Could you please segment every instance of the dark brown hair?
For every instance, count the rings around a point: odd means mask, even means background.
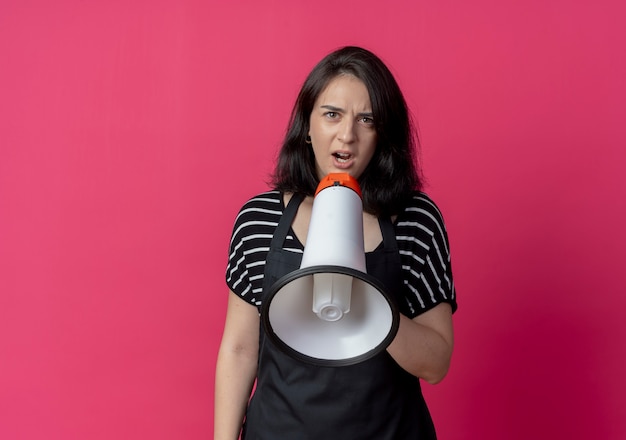
[[[423,186],[417,162],[418,141],[404,97],[393,75],[384,63],[373,53],[363,48],[348,46],[332,52],[319,62],[309,74],[302,87],[293,108],[287,132],[280,151],[272,177],[272,185],[281,191],[296,192],[313,195],[319,182],[315,165],[315,159],[311,146],[305,140],[309,130],[310,116],[317,98],[331,80],[340,75],[352,75],[364,82],[369,94],[377,137],[376,153],[359,179],[363,197],[364,210],[376,215],[393,215],[400,211],[407,198]]]

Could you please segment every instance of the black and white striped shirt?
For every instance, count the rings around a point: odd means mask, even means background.
[[[452,272],[448,238],[441,213],[432,200],[425,193],[416,193],[412,200],[398,216],[394,223],[394,229],[401,258],[403,285],[405,289],[403,295],[406,300],[408,314],[411,319],[443,302],[450,303],[454,311],[457,306]],[[226,279],[228,287],[243,299],[257,307],[261,306],[263,278],[265,262],[273,234],[283,213],[284,207],[282,194],[277,191],[269,191],[251,198],[242,208],[236,218],[230,243]],[[302,254],[304,247],[290,229],[283,248],[289,251]]]

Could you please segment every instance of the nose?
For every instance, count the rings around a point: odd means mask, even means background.
[[[339,128],[338,134],[337,138],[344,143],[351,143],[356,139],[356,135],[355,130],[356,126],[355,122],[350,118],[344,118]]]

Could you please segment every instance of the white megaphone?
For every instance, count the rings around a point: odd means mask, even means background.
[[[279,279],[270,289],[263,303],[261,317],[266,334],[282,351],[294,358],[322,366],[340,366],[351,365],[368,359],[386,349],[397,333],[399,322],[398,310],[390,295],[379,281],[366,273],[363,228],[363,212],[360,188],[356,180],[347,173],[332,173],[323,178],[316,191],[306,243],[300,268]]]

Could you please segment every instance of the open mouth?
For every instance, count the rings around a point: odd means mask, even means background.
[[[352,156],[351,154],[347,153],[335,152],[337,153],[333,153],[333,156],[339,161],[337,162],[343,163],[348,162]]]

